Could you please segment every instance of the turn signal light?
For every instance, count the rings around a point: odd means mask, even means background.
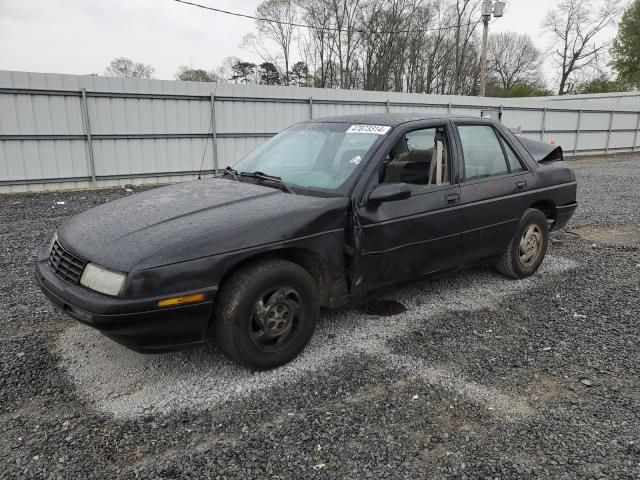
[[[158,301],[157,306],[160,307],[167,307],[180,305],[184,304],[189,303],[199,302],[205,300],[205,294],[199,293],[200,294],[195,294],[179,297],[170,298]]]

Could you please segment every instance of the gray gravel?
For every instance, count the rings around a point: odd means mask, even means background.
[[[0,290],[4,304],[0,312],[0,478],[627,478],[640,478],[640,327],[637,320],[640,309],[640,155],[575,161],[581,207],[567,232],[556,234],[541,272],[524,282],[509,281],[483,268],[398,289],[388,296],[406,305],[408,311],[393,317],[378,317],[354,308],[323,314],[316,337],[300,359],[277,371],[255,374],[234,367],[211,348],[160,356],[142,356],[128,351],[56,312],[38,291],[32,276],[33,254],[64,217],[129,193],[123,189],[0,197]]]

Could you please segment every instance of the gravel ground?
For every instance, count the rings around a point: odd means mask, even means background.
[[[315,338],[301,357],[286,367],[267,373],[250,373],[227,362],[213,347],[161,356],[134,354],[58,313],[42,296],[33,279],[33,253],[52,236],[54,226],[67,216],[130,193],[126,189],[0,196],[0,293],[3,303],[0,313],[0,478],[516,478],[640,478],[640,324],[640,155],[573,161],[579,181],[580,208],[568,231],[557,233],[541,271],[527,281],[511,281],[483,268],[397,289],[388,296],[406,306],[408,311],[392,317],[379,317],[354,308],[324,313]]]

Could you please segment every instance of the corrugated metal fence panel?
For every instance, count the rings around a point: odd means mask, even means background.
[[[97,176],[122,176],[141,175],[147,173],[191,172],[200,169],[206,139],[188,138],[178,138],[176,139],[130,139],[108,140],[95,140],[93,144]],[[212,166],[211,154],[205,155],[204,168],[209,171]],[[210,153],[211,144],[208,148]]]
[[[505,110],[503,113],[503,122],[511,128],[518,129],[525,131],[539,131],[542,124],[543,112],[539,110],[538,111],[532,110]]]
[[[530,99],[534,101],[548,102],[550,106],[566,106],[570,108],[576,107],[581,108],[622,108],[640,108],[640,92],[622,92],[589,94],[573,95],[542,97],[537,97]]]
[[[0,131],[3,135],[36,134],[75,134],[80,135],[84,134],[80,103],[80,97],[56,96],[39,96],[8,94],[0,94]]]
[[[89,177],[86,149],[84,141],[55,140],[21,140],[19,141],[0,141],[0,180],[8,183],[24,180],[36,180],[46,178],[66,178]]]
[[[640,96],[633,93],[610,96],[588,97],[583,103],[579,97],[536,99],[504,99],[289,87],[107,78],[103,77],[0,71],[0,190],[32,189],[33,182],[54,187],[114,184],[125,181],[189,178],[202,167],[208,170],[231,165],[267,140],[269,136],[299,121],[335,115],[384,112],[447,113],[478,117],[481,111],[502,112],[504,124],[531,138],[556,142],[569,152],[583,152],[632,149],[638,144],[639,106],[634,103]],[[87,135],[83,89],[86,93],[86,109],[91,142]]]
[[[92,133],[96,135],[107,134],[126,134],[199,133],[206,134],[210,129],[211,110],[210,101],[161,99],[111,98],[88,98],[89,117],[91,124]]]
[[[578,112],[572,111],[547,111],[545,118],[545,130],[550,131],[557,131],[574,130],[577,128]],[[538,126],[539,129],[541,127],[541,123]]]

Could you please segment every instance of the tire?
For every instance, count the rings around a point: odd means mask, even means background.
[[[216,344],[229,359],[253,370],[265,370],[277,367],[287,363],[296,357],[305,347],[313,334],[319,313],[319,297],[316,283],[309,273],[297,264],[282,259],[266,259],[239,269],[224,284],[220,292],[213,319],[213,331]]]
[[[527,209],[522,217],[515,234],[503,255],[495,261],[495,266],[500,273],[508,277],[518,279],[526,278],[537,271],[545,256],[548,244],[549,233],[546,215],[537,209]]]

